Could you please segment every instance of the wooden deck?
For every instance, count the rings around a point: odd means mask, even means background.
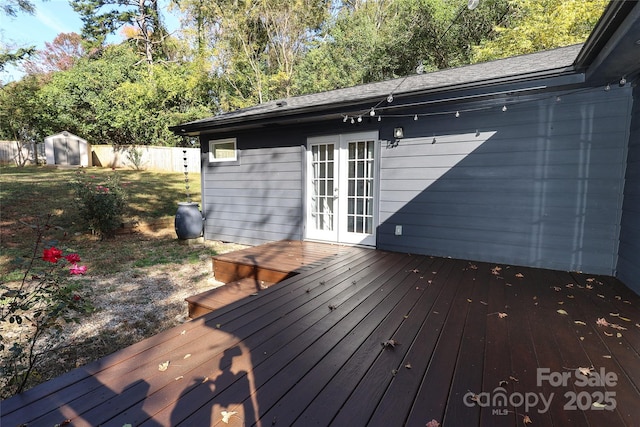
[[[313,426],[424,426],[433,419],[445,426],[523,426],[529,418],[534,426],[639,426],[640,413],[640,298],[614,278],[351,248],[347,248],[281,283],[94,362],[1,403],[1,426],[49,426],[67,421],[74,426],[206,426],[210,425]]]

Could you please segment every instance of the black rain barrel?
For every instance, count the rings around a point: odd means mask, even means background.
[[[175,227],[176,233],[179,239],[193,239],[198,238],[201,236],[203,228],[203,218],[201,212],[199,211],[198,204],[193,202],[179,202],[177,212],[175,218]]]

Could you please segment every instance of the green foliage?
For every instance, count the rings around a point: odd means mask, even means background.
[[[510,0],[511,12],[506,19],[504,25],[499,25],[494,28],[495,37],[481,41],[478,45],[474,46],[473,62],[479,62],[535,52],[585,42],[609,1],[605,0]]]
[[[63,128],[81,136],[94,144],[105,143],[116,145],[154,145],[175,146],[182,141],[169,130],[168,126],[211,114],[207,84],[201,71],[197,67],[174,63],[168,64],[153,64],[151,76],[145,68],[136,67],[138,56],[132,47],[124,44],[106,48],[99,59],[81,58],[72,69],[56,73],[38,94],[43,109],[46,122],[46,132],[54,133]]]
[[[46,134],[43,133],[43,115],[41,106],[38,100],[38,93],[45,83],[45,80],[40,76],[27,76],[19,81],[10,83],[0,89],[0,139],[27,142],[35,142],[42,141]]]
[[[95,176],[90,176],[83,170],[77,172],[76,179],[72,182],[75,192],[75,201],[81,217],[92,231],[98,234],[103,238],[109,238],[114,236],[116,230],[121,226],[123,216],[127,208],[127,194],[120,182],[119,176],[115,173],[107,177],[105,182],[101,183]]]
[[[24,269],[21,281],[14,285],[0,284],[0,322],[4,336],[0,334],[0,352],[1,356],[0,373],[1,398],[5,398],[23,391],[32,375],[37,371],[38,363],[44,353],[58,351],[66,345],[61,339],[59,332],[64,323],[79,322],[80,316],[92,312],[92,306],[86,296],[81,282],[77,280],[70,280],[70,275],[82,275],[87,267],[78,265],[80,258],[75,252],[65,254],[54,246],[43,245],[42,238],[48,226],[48,222],[37,229],[36,240],[31,256],[19,258],[16,262],[20,263]]]
[[[496,24],[500,23],[510,7],[507,0],[484,0],[476,10],[469,10],[464,2],[453,2],[442,0],[393,0],[364,2],[355,8],[345,7],[325,29],[326,34],[305,57],[295,73],[295,84],[299,92],[306,93],[378,81],[415,73],[418,66],[429,71],[466,64],[470,61],[471,46],[486,38]]]

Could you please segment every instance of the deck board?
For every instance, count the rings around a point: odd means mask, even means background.
[[[445,425],[520,426],[528,415],[535,426],[632,426],[640,417],[640,326],[640,298],[614,278],[503,265],[458,260],[328,245],[327,254],[314,242],[315,260],[297,264],[296,275],[256,295],[232,302],[204,316],[143,341],[2,402],[1,425],[49,426],[70,419],[73,426],[154,426],[229,425],[319,425],[423,426],[433,418]],[[468,392],[489,394],[502,385],[507,395],[531,393],[554,394],[549,412],[539,413],[540,405],[531,408],[466,405],[463,399]],[[574,374],[575,367],[591,367],[618,375],[614,386],[577,387],[573,376],[566,386],[537,385],[537,368]],[[615,392],[617,407],[614,411],[590,409],[565,411],[565,392],[607,392]],[[595,324],[603,317],[628,329],[617,330]],[[227,425],[221,421],[222,411],[234,412]],[[400,343],[393,349],[381,343],[392,338]],[[267,253],[257,247],[249,257]],[[170,361],[167,370],[158,370],[161,363]]]

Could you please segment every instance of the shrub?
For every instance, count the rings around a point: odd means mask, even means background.
[[[70,252],[66,253],[51,244],[44,244],[42,240],[43,233],[48,227],[48,223],[38,228],[36,242],[31,256],[18,258],[14,261],[24,265],[25,271],[20,282],[16,284],[0,284],[0,328],[5,335],[0,335],[0,353],[1,357],[0,370],[0,397],[5,398],[23,391],[28,384],[31,376],[37,372],[40,359],[45,353],[57,351],[66,346],[60,332],[64,323],[80,321],[79,315],[92,312],[92,306],[84,294],[81,281],[69,280],[71,276],[81,275],[86,272],[86,267],[78,264],[82,261],[77,253]]]
[[[103,238],[113,237],[117,228],[119,228],[122,222],[122,218],[127,208],[127,194],[120,182],[119,176],[115,173],[107,177],[104,182],[100,182],[97,177],[88,175],[83,169],[77,172],[76,178],[72,184],[75,191],[75,201],[82,219],[87,222],[89,229]]]

